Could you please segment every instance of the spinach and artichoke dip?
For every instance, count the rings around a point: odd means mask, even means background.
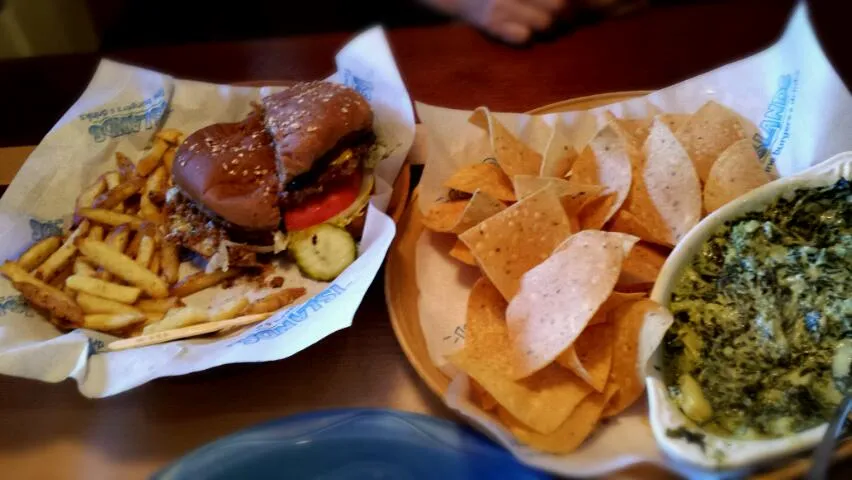
[[[841,399],[832,376],[848,376],[852,339],[852,196],[852,185],[843,178],[832,186],[798,190],[779,199],[764,210],[750,213],[721,227],[704,245],[676,283],[669,307],[676,320],[664,339],[664,377],[672,399],[689,418],[710,433],[741,439],[777,437],[792,434],[825,422]]]

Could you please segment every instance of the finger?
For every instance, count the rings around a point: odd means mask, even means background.
[[[505,22],[498,24],[492,29],[492,33],[508,43],[517,44],[522,44],[529,40],[532,33],[530,28],[528,26],[512,22]]]
[[[530,5],[536,7],[543,9],[550,12],[556,12],[560,11],[565,8],[566,4],[566,0],[522,0],[522,2]]]
[[[503,2],[501,11],[499,14],[501,23],[513,23],[527,26],[535,30],[544,30],[550,26],[552,18],[550,13],[537,7],[532,6],[518,1]]]

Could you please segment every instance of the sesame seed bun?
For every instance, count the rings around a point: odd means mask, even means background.
[[[370,106],[364,97],[354,90],[342,85],[323,81],[297,84],[264,98],[262,102],[265,109],[265,122],[268,132],[272,135],[279,172],[281,188],[294,178],[311,170],[315,162],[329,152],[346,139],[372,129],[373,115]]]
[[[281,216],[278,204],[279,188],[274,151],[271,145],[271,138],[265,129],[259,115],[253,113],[244,122],[209,125],[191,134],[177,149],[173,170],[174,183],[191,199],[204,209],[239,227],[249,230],[274,230],[279,227]]]

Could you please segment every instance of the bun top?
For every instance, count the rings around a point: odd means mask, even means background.
[[[314,162],[332,149],[342,140],[351,135],[371,129],[373,118],[372,110],[366,99],[357,92],[343,85],[322,81],[295,84],[282,91],[263,98],[266,128],[273,138],[281,185],[285,184],[294,177],[310,170]]]
[[[177,150],[172,172],[175,184],[197,204],[237,226],[250,230],[272,230],[278,228],[281,218],[278,202],[278,178],[272,139],[265,129],[260,114],[254,113],[242,122],[214,124],[201,129],[188,136]]]

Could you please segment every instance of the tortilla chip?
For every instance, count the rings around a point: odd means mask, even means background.
[[[500,293],[486,277],[481,277],[476,281],[471,289],[468,299],[465,328],[465,348],[471,356],[487,363],[498,372],[508,375],[512,371],[513,354],[512,347],[508,335],[508,330],[505,319],[505,311],[507,307],[507,303]]]
[[[573,179],[569,179],[568,184],[564,190],[560,192],[560,199],[565,210],[569,217],[579,217],[581,211],[589,204],[601,196],[604,188],[596,185],[582,184]]]
[[[479,107],[474,111],[469,120],[473,124],[488,132],[495,157],[501,169],[509,176],[525,174],[536,175],[541,171],[542,155],[532,149],[519,140],[497,120],[491,112],[485,107]]]
[[[450,361],[467,374],[497,402],[517,414],[529,427],[539,431],[553,431],[573,409],[591,390],[584,382],[565,370],[554,365],[551,370],[518,382],[509,379],[508,374],[512,368],[514,356],[505,319],[506,302],[498,291],[484,276],[474,284],[469,295],[465,331],[465,345],[464,350],[450,357]],[[548,413],[543,410],[551,410],[552,402],[559,402],[560,406],[555,411]],[[490,403],[486,396],[479,394],[482,403]]]
[[[513,373],[513,378],[522,378],[542,369],[552,362],[575,341],[603,302],[610,296],[618,277],[625,254],[625,235],[588,229],[573,235],[546,260],[525,274],[521,280],[518,292],[510,301],[506,314],[509,335],[517,355]]]
[[[515,201],[515,197],[510,179],[506,175],[498,166],[491,163],[478,163],[461,168],[447,180],[442,184],[447,188],[452,189],[471,194],[478,190],[488,194],[498,200],[505,201]]]
[[[561,178],[551,177],[541,177],[533,175],[515,175],[512,180],[515,195],[518,200],[525,198],[543,188],[547,187],[551,187],[554,193],[559,197],[571,191],[572,187],[569,181]]]
[[[681,127],[689,120],[690,116],[689,114],[684,114],[664,113],[662,114],[658,114],[655,118],[656,121],[660,121],[668,126],[671,131],[676,134]]]
[[[725,107],[714,101],[708,101],[677,130],[675,135],[688,154],[701,181],[705,183],[713,164],[722,152],[735,142],[745,138],[744,129],[737,114]]]
[[[517,292],[521,277],[527,271],[547,258],[553,250],[558,245],[572,233],[569,220],[555,194],[549,189],[542,189],[461,234],[459,238],[470,250],[485,274],[508,301]]]
[[[605,194],[587,202],[582,206],[578,216],[578,220],[582,230],[597,230],[602,229],[613,206],[617,200],[615,194]]]
[[[660,252],[660,249],[641,242],[634,246],[630,253],[626,258],[622,266],[620,275],[615,288],[621,291],[629,292],[646,291],[652,288],[663,265],[667,256]]]
[[[596,202],[597,209],[585,215],[590,219],[589,224],[602,226],[621,206],[629,193],[632,180],[632,172],[630,154],[631,147],[625,138],[616,131],[611,125],[607,125],[598,132],[578,157],[572,169],[572,180],[582,184],[598,185],[604,187],[604,194],[614,194],[611,200],[603,202]]]
[[[647,137],[652,122],[652,118],[619,118],[607,110],[604,115],[606,121],[613,124],[636,148],[641,147]]]
[[[504,408],[530,429],[540,433],[550,433],[560,426],[583,399],[594,390],[568,370],[554,364],[525,379],[516,381],[508,378],[486,361],[473,355],[466,348],[448,358],[454,365],[476,381]]]
[[[594,316],[592,318],[587,325],[587,328],[596,325],[603,324],[607,323],[608,319],[608,315],[604,314],[601,314],[596,312]]]
[[[665,309],[652,300],[646,299],[636,301],[622,305],[612,312],[610,321],[614,330],[613,337],[614,350],[609,380],[610,384],[618,387],[618,392],[606,408],[603,415],[607,417],[620,413],[631,405],[640,397],[644,390],[644,373],[643,368],[653,350],[648,344],[640,356],[640,338],[642,329],[647,321],[667,327],[671,317]],[[658,344],[662,337],[658,332],[659,328],[653,328],[655,335]]]
[[[652,122],[652,118],[628,118],[620,120],[623,128],[635,139],[636,145],[642,145],[645,141],[649,134]]]
[[[605,323],[593,326],[587,326],[575,342],[573,346],[564,352],[557,359],[557,363],[570,370],[599,392],[603,392],[607,383],[612,361],[612,327]]]
[[[465,264],[472,266],[477,266],[476,261],[469,249],[464,243],[457,239],[455,243],[449,252],[449,255],[454,258]]]
[[[704,190],[704,207],[707,213],[711,213],[725,204],[750,191],[771,181],[771,177],[764,169],[749,139],[743,139],[733,144],[720,155],[710,170]]]
[[[423,216],[422,221],[425,227],[433,231],[440,232],[450,232],[460,219],[467,205],[468,201],[451,201],[449,202],[443,202],[434,204],[427,213]]]
[[[492,411],[496,409],[498,405],[493,397],[480,385],[474,380],[470,378],[471,395],[472,399],[479,404],[482,409],[486,411]]]
[[[622,217],[620,221],[624,222],[626,218],[637,231],[650,238],[654,239],[667,246],[673,245],[671,231],[666,222],[652,201],[642,174],[642,166],[635,170],[630,192],[623,206],[613,217],[613,224],[617,217]],[[633,218],[627,218],[628,213]]]
[[[625,303],[635,301],[645,297],[648,293],[643,291],[637,292],[623,292],[613,291],[604,303],[599,308],[592,319],[588,323],[587,328],[599,324],[607,323],[609,317],[609,313],[616,308]]]
[[[613,231],[634,235],[645,241],[665,246],[670,246],[664,234],[657,228],[653,228],[653,226],[644,224],[636,215],[625,209],[620,209],[613,217],[607,229]]]
[[[604,188],[594,185],[586,185],[580,184],[574,181],[553,177],[542,177],[527,175],[518,175],[513,177],[513,182],[516,198],[522,199],[543,188],[548,187],[560,198],[566,211],[569,215],[576,215],[583,205],[595,198]]]
[[[565,177],[569,172],[571,167],[577,156],[577,152],[571,143],[571,136],[567,126],[561,121],[558,120],[552,131],[550,139],[545,150],[545,152],[538,175],[545,177]]]
[[[500,212],[506,208],[504,204],[488,194],[478,189],[471,197],[461,215],[457,224],[452,228],[451,232],[459,234],[465,231],[490,217]]]
[[[644,145],[645,162],[642,171],[642,178],[649,200],[667,230],[667,239],[673,245],[699,222],[701,215],[701,188],[698,177],[688,155],[668,127],[662,121],[655,121]]]
[[[461,233],[505,209],[506,205],[478,189],[468,201],[454,201],[435,204],[423,218],[424,226],[433,231],[445,233]]]
[[[520,422],[504,409],[498,409],[498,415],[501,421],[508,427],[510,431],[519,441],[544,452],[559,454],[569,453],[577,449],[593,431],[598,424],[603,411],[614,396],[617,395],[618,387],[613,385],[607,387],[603,393],[594,393],[588,396],[576,407],[572,413],[559,428],[549,434],[545,435],[529,430]]]
[[[638,300],[646,296],[646,292],[625,292],[613,291],[604,303],[599,308],[596,314],[601,314],[606,315],[622,305],[631,302]],[[631,249],[631,253],[638,248],[643,248],[642,244],[638,243]]]
[[[543,188],[548,187],[559,197],[565,211],[569,218],[576,218],[584,206],[595,200],[603,190],[601,186],[581,184],[575,181],[551,177],[539,177],[527,175],[519,175],[512,178],[516,197],[522,199]],[[577,227],[572,230],[580,229]]]

